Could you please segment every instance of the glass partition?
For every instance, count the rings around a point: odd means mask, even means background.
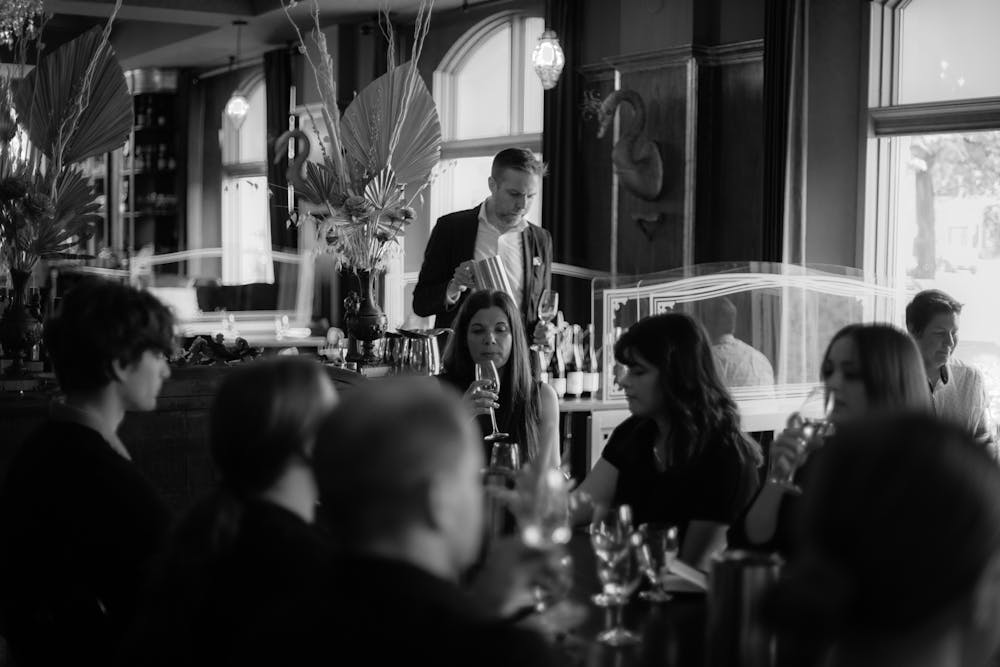
[[[902,327],[904,308],[913,291],[908,285],[892,285],[852,268],[833,266],[802,266],[758,262],[705,264],[647,275],[600,279],[593,281],[595,329],[602,334],[602,397],[606,400],[623,400],[624,394],[615,381],[613,344],[619,334],[638,320],[652,314],[674,311],[686,312],[701,322],[708,331],[721,374],[737,400],[788,399],[801,396],[819,382],[821,358],[832,336],[842,327],[857,322],[888,321]]]

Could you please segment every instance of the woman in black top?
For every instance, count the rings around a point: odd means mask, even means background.
[[[494,406],[499,430],[512,436],[513,440],[521,445],[522,464],[540,458],[549,465],[559,466],[558,399],[552,387],[533,379],[528,354],[528,343],[521,318],[512,299],[502,291],[477,291],[465,299],[454,320],[455,329],[444,354],[445,373],[440,377],[463,393],[467,405],[477,416],[484,436],[492,431],[489,409]],[[499,371],[500,387],[499,394],[486,389],[487,380],[475,381],[476,363],[493,361]],[[490,452],[485,451],[487,462]]]
[[[930,410],[930,395],[919,351],[910,336],[893,326],[884,324],[855,324],[842,328],[832,339],[824,355],[821,376],[824,386],[834,392],[835,402],[830,418],[835,425],[865,416],[874,411],[888,409]],[[743,516],[733,525],[729,535],[729,546],[777,552],[786,556],[793,547],[793,516],[797,508],[796,498],[782,486],[766,482]],[[809,450],[799,421],[794,414],[787,427],[771,444],[769,464],[772,471],[784,472],[792,462],[807,456]],[[808,489],[809,459],[804,458],[796,473],[796,481],[799,488]]]
[[[321,602],[311,598],[331,553],[326,540],[312,527],[318,495],[311,462],[316,429],[337,400],[335,389],[322,364],[304,357],[280,356],[233,369],[220,386],[210,412],[210,450],[220,478],[219,490],[191,510],[180,522],[160,563],[122,665],[206,665],[295,663],[296,650],[307,645],[302,619]]]
[[[719,377],[707,338],[700,324],[684,313],[671,313],[644,318],[628,329],[615,345],[615,357],[626,369],[619,382],[624,390],[632,416],[614,430],[601,456],[575,494],[583,501],[573,516],[578,523],[591,519],[591,507],[631,504],[635,523],[666,522],[679,525],[682,537],[681,558],[699,566],[707,555],[722,545],[726,525],[736,518],[757,489],[757,468],[761,462],[760,448],[741,432],[736,406]]]

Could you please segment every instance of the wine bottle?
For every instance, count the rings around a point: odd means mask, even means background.
[[[592,323],[587,325],[583,357],[584,387],[583,396],[591,398],[597,398],[599,393],[600,383],[600,368],[595,351],[594,338],[594,327]]]
[[[566,363],[566,373],[567,383],[566,394],[574,397],[578,397],[582,394],[583,390],[582,348],[580,342],[580,335],[581,329],[579,325],[571,325],[568,330],[569,334],[569,348]]]
[[[555,335],[555,339],[547,370],[548,384],[553,387],[558,397],[562,398],[566,393],[567,383],[565,363],[561,348],[560,333],[557,331]]]

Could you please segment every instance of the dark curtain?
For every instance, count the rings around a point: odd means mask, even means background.
[[[267,176],[269,188],[270,223],[272,247],[281,250],[297,248],[297,230],[287,225],[288,216],[287,191],[288,182],[286,176],[288,165],[287,157],[283,155],[281,160],[275,165],[274,140],[289,129],[290,101],[292,80],[291,63],[291,55],[288,49],[283,48],[264,53],[264,69],[266,92]]]
[[[766,0],[765,13],[764,94],[765,129],[765,182],[762,260],[802,262],[802,248],[804,244],[803,215],[805,203],[804,179],[805,121],[805,0]],[[790,247],[784,248],[787,235]]]
[[[582,3],[577,0],[547,0],[545,12],[546,28],[555,31],[565,55],[565,65],[557,85],[544,93],[543,140],[543,156],[549,167],[549,175],[544,179],[542,223],[552,236],[554,261],[585,267],[592,266],[587,255],[586,230],[578,225],[580,201],[586,199],[582,191],[577,147],[580,143],[581,118],[579,101],[581,87],[578,74],[582,25]],[[590,286],[588,281],[552,275],[552,288],[559,292],[561,309],[569,322],[587,323],[590,319]]]

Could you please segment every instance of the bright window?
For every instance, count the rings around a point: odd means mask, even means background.
[[[901,291],[913,292],[929,288],[942,289],[964,303],[957,356],[985,371],[992,398],[994,417],[1000,416],[1000,313],[995,304],[996,285],[1000,282],[1000,97],[1000,80],[994,68],[1000,53],[1000,43],[986,26],[1000,25],[1000,4],[994,0],[914,0],[892,9],[873,2],[870,120],[873,131],[868,147],[865,235],[865,268],[893,279]],[[902,323],[902,311],[894,315]]]
[[[526,147],[540,155],[543,108],[542,86],[531,66],[530,53],[544,28],[544,19],[507,12],[493,16],[469,30],[448,52],[434,76],[434,95],[441,119],[443,135],[442,160],[445,168],[432,184],[430,194],[431,220],[453,211],[468,209],[482,202],[489,194],[487,181],[493,156],[506,147]],[[529,221],[540,225],[541,191],[527,215]]]
[[[223,113],[222,120],[222,146],[223,168],[222,199],[222,282],[226,284],[273,283],[274,279],[271,245],[267,180],[266,175],[266,103],[264,82],[260,76],[245,94],[249,104],[249,111],[240,123],[235,122]]]

